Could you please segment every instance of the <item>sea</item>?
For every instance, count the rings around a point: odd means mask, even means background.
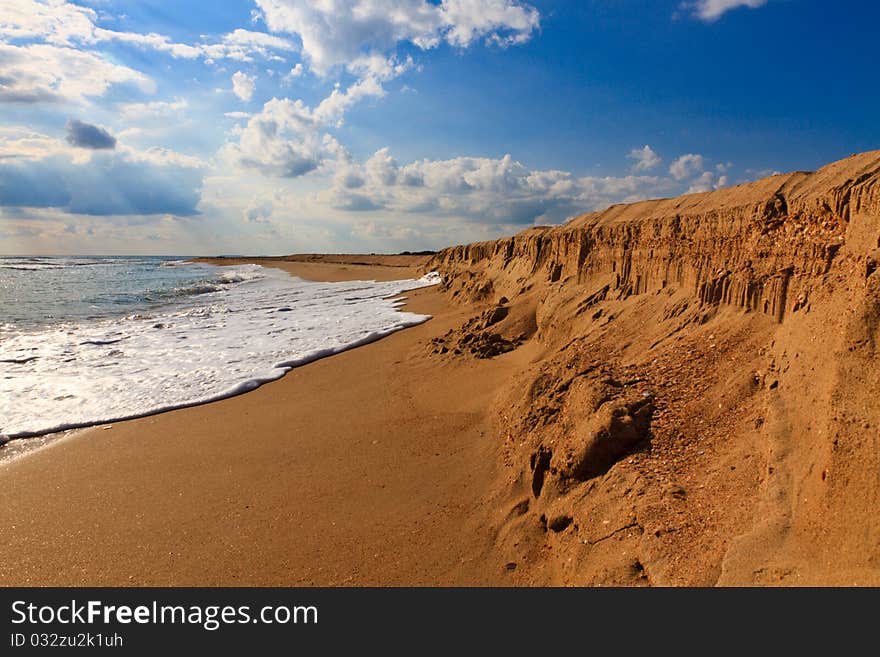
[[[377,339],[431,317],[400,311],[404,292],[441,282],[436,272],[414,280],[323,283],[301,280],[277,269],[253,265],[216,266],[170,257],[0,257],[0,442],[118,421],[212,401],[246,392],[286,374],[291,368]]]

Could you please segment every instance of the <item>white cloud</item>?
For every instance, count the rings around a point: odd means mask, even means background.
[[[526,5],[508,0],[444,0],[440,6],[442,21],[441,31],[450,44],[461,47],[467,47],[484,36],[491,42],[503,46],[525,43],[530,39],[533,31],[538,28],[540,20],[539,11]]]
[[[240,71],[238,71],[233,74],[231,79],[232,83],[232,91],[239,99],[245,102],[249,102],[252,98],[255,90],[256,76],[250,76]]]
[[[76,154],[75,149],[71,148],[67,143],[55,138],[40,133],[25,127],[17,126],[0,126],[0,150],[6,158],[12,158],[39,159],[59,153],[66,153],[72,156]]]
[[[321,133],[322,124],[315,118],[315,113],[300,100],[281,99],[273,98],[265,104],[261,112],[252,116],[238,137],[238,143],[228,143],[222,150],[222,154],[234,164],[246,168],[255,169],[266,175],[291,178],[298,177],[315,170],[327,159],[334,159],[345,153],[333,137]]]
[[[318,201],[341,211],[383,211],[393,215],[406,214],[422,216],[431,215],[475,222],[511,224],[556,223],[580,212],[598,208],[616,202],[651,196],[669,188],[669,179],[646,176],[604,177],[577,177],[568,172],[552,170],[530,170],[509,155],[499,159],[462,157],[445,160],[422,160],[401,166],[384,147],[360,165],[347,161],[339,162],[332,187],[317,194]]]
[[[169,37],[154,33],[144,34],[128,32],[119,32],[95,27],[90,38],[84,39],[84,43],[95,43],[103,41],[117,41],[166,53],[175,58],[188,59],[204,58],[207,63],[222,59],[227,59],[243,62],[253,62],[255,57],[284,61],[279,57],[272,54],[271,50],[292,51],[298,50],[294,44],[284,39],[264,33],[238,29],[231,33],[224,35],[219,43],[204,43],[188,44],[172,42]]]
[[[127,156],[128,160],[134,162],[149,163],[158,166],[172,166],[189,169],[198,170],[206,169],[208,165],[205,161],[197,157],[178,152],[171,149],[160,147],[151,147],[144,150],[139,150],[125,146],[118,149]]]
[[[763,169],[756,169],[750,168],[745,170],[745,173],[749,180],[755,180],[766,177],[778,175],[782,172],[781,171],[774,169],[767,168]]]
[[[669,173],[677,180],[683,180],[692,176],[700,172],[703,168],[703,157],[699,154],[685,154],[676,159],[669,168]]]
[[[270,220],[274,211],[276,203],[279,199],[276,193],[268,197],[263,197],[257,196],[253,197],[245,208],[242,213],[242,219],[247,223],[259,223],[266,224],[271,223]]]
[[[277,59],[271,51],[294,51],[298,48],[289,40],[270,34],[242,29],[237,29],[223,36],[219,42],[190,44],[173,42],[169,37],[154,33],[145,34],[111,30],[97,26],[99,16],[93,9],[58,0],[4,0],[0,8],[0,38],[41,40],[56,46],[94,45],[104,42],[115,41],[164,52],[176,58],[195,59],[200,57],[211,60],[226,59],[249,62],[258,56],[269,59]]]
[[[154,93],[156,84],[147,76],[130,68],[112,62],[96,53],[78,50],[64,46],[37,44],[18,46],[0,43],[0,102],[19,102],[23,103],[69,101],[82,101],[89,97],[102,96],[113,84],[132,83],[145,93]]]
[[[411,57],[399,58],[394,51],[399,42],[408,41],[422,48],[433,48],[442,41],[464,48],[482,37],[503,45],[523,42],[529,38],[540,22],[537,10],[514,0],[445,0],[438,5],[421,0],[397,0],[392,7],[374,0],[346,0],[335,3],[301,2],[297,0],[258,0],[262,15],[271,30],[296,34],[302,42],[302,52],[311,69],[323,75],[339,64],[356,79],[346,88],[336,86],[330,94],[314,107],[308,107],[301,100],[273,99],[265,104],[262,112],[251,117],[246,127],[228,134],[238,142],[227,143],[220,153],[241,167],[254,169],[266,175],[290,178],[302,176],[331,162],[342,168],[349,156],[327,129],[340,127],[350,106],[366,98],[377,98],[385,95],[384,83],[398,77],[414,65]],[[233,89],[242,100],[249,100],[253,94],[252,81],[240,71],[233,76]],[[304,74],[303,62],[291,68],[288,79]],[[346,203],[363,208],[370,206],[365,200],[352,197]]]
[[[710,22],[717,20],[725,13],[731,10],[742,7],[746,7],[754,9],[764,6],[768,0],[698,0],[695,2],[686,2],[683,6],[688,9],[692,10],[693,14],[698,18],[705,21]]]
[[[629,159],[633,159],[636,163],[632,167],[632,172],[648,171],[657,167],[662,162],[662,158],[647,144],[643,148],[637,149],[633,149],[628,156]]]
[[[699,177],[692,182],[686,193],[690,193],[707,192],[725,187],[728,183],[728,177],[725,175],[717,175],[710,171],[704,171]]]
[[[502,46],[526,42],[539,26],[540,18],[537,9],[516,0],[444,0],[438,4],[420,0],[396,0],[392,3],[369,0],[338,0],[334,2],[316,2],[312,0],[256,0],[270,31],[297,34],[302,42],[302,50],[312,70],[323,75],[336,66],[346,66],[365,54],[392,53],[401,42],[409,42],[424,50],[435,47],[444,41],[458,47],[467,47],[482,38]]]
[[[165,120],[170,118],[179,116],[188,109],[188,103],[185,99],[177,98],[172,101],[156,101],[144,103],[128,103],[122,104],[118,107],[121,117],[128,122],[135,122]]]
[[[287,51],[296,51],[297,47],[293,43],[286,39],[265,33],[252,31],[239,28],[230,33],[225,35],[222,40],[224,44],[235,46],[239,46],[243,48],[268,49]]]
[[[0,10],[0,37],[11,39],[25,39],[44,38],[47,42],[58,45],[71,45],[74,40],[92,39],[97,14],[93,9],[64,2],[58,2],[30,0],[4,0]]]
[[[252,116],[246,127],[238,135],[238,144],[227,144],[222,150],[240,165],[258,170],[267,175],[286,177],[297,177],[315,170],[327,160],[345,160],[348,156],[333,136],[327,133],[327,129],[341,126],[346,112],[352,105],[367,97],[383,97],[385,93],[382,83],[401,74],[413,64],[410,58],[402,62],[379,55],[359,57],[350,64],[351,70],[360,77],[344,91],[338,86],[314,108],[308,107],[300,100],[274,98],[266,103],[259,114]],[[233,76],[234,91],[241,98],[248,101],[253,93],[252,82],[240,71]]]

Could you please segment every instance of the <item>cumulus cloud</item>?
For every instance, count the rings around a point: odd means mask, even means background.
[[[257,196],[251,199],[251,200],[242,213],[242,217],[246,223],[261,223],[265,224],[270,223],[270,219],[274,211],[276,199],[275,197],[263,198]]]
[[[669,169],[669,173],[677,180],[683,180],[692,176],[700,172],[703,168],[703,157],[699,154],[686,154],[677,158],[672,164]]]
[[[274,51],[294,51],[298,48],[291,41],[274,35],[242,29],[237,29],[225,35],[217,42],[205,42],[193,44],[178,43],[163,35],[155,33],[144,34],[111,30],[98,26],[99,15],[94,9],[59,0],[4,0],[0,10],[0,38],[38,40],[57,46],[69,47],[98,44],[102,42],[114,41],[166,53],[175,58],[196,59],[228,59],[247,62],[253,61],[255,57],[274,59]]]
[[[351,69],[361,77],[344,90],[337,86],[331,93],[313,108],[298,100],[273,98],[265,104],[261,112],[251,116],[247,125],[238,135],[238,144],[228,144],[223,150],[242,166],[256,169],[267,175],[286,177],[298,177],[317,169],[326,160],[344,160],[349,156],[327,129],[341,127],[346,112],[354,104],[365,98],[384,96],[383,82],[395,77],[412,65],[411,58],[403,61],[376,55],[361,57],[351,63]],[[253,89],[244,97],[236,92],[242,99],[249,99]],[[233,76],[233,86],[238,75],[248,78],[239,72]]]
[[[329,161],[341,167],[350,157],[329,131],[342,125],[346,114],[352,106],[366,98],[377,98],[385,95],[384,83],[398,77],[415,65],[411,56],[399,58],[394,49],[404,41],[423,49],[432,48],[443,42],[465,48],[481,38],[504,46],[526,41],[539,24],[538,11],[515,0],[445,0],[438,4],[417,0],[396,0],[392,11],[384,4],[368,0],[347,0],[330,4],[289,0],[259,0],[258,4],[270,31],[296,34],[302,43],[302,53],[311,70],[323,75],[340,65],[355,78],[347,87],[336,86],[328,96],[314,106],[308,106],[300,100],[274,98],[265,104],[262,111],[252,116],[245,127],[229,134],[238,141],[224,145],[222,153],[240,166],[257,170],[266,175],[293,178],[315,171]],[[352,211],[380,208],[378,201],[350,193],[338,203]],[[253,95],[252,80],[239,70],[233,77],[233,89],[240,98],[248,101]],[[299,63],[288,73],[288,79],[304,74],[303,63]],[[357,178],[353,173],[349,184]]]
[[[50,43],[61,45],[69,45],[75,40],[91,37],[97,15],[93,9],[65,2],[58,2],[31,0],[4,0],[0,13],[0,36],[10,39],[31,39],[43,37]]]
[[[111,150],[115,148],[117,142],[116,138],[105,129],[79,120],[72,120],[67,123],[66,128],[67,133],[66,140],[71,146],[96,150]]]
[[[698,0],[695,2],[687,2],[683,4],[684,8],[691,10],[694,16],[704,21],[710,22],[718,20],[722,15],[731,10],[742,7],[746,7],[754,9],[764,6],[768,0]]]
[[[662,162],[662,158],[647,144],[642,148],[633,149],[627,157],[636,161],[632,168],[632,172],[648,171],[654,169]]]
[[[136,85],[142,92],[151,93],[155,91],[155,83],[147,76],[130,68],[113,62],[96,53],[45,44],[34,44],[19,46],[0,43],[0,102],[21,103],[72,101],[76,102],[104,94],[111,85],[129,83]]]
[[[472,222],[509,224],[557,223],[576,213],[598,208],[616,202],[654,195],[669,187],[669,181],[649,176],[601,177],[577,177],[568,172],[552,170],[531,170],[508,155],[498,159],[461,157],[445,160],[421,160],[401,166],[386,147],[376,152],[361,165],[345,160],[337,168],[332,187],[318,194],[318,200],[338,210],[360,212],[382,210],[391,213],[452,217]]]
[[[256,76],[250,76],[238,70],[231,78],[232,84],[232,91],[242,101],[247,102],[251,100],[255,90]]]
[[[385,91],[383,83],[398,76],[412,66],[412,60],[408,59],[402,62],[374,55],[358,59],[349,66],[361,77],[344,91],[337,87],[315,108],[315,116],[318,121],[328,125],[341,126],[345,112],[353,105],[364,98],[384,96]]]
[[[94,150],[85,158],[79,157],[76,149],[59,140],[25,130],[12,128],[0,132],[0,145],[7,156],[0,163],[0,207],[15,208],[54,208],[66,213],[89,215],[142,215],[171,214],[182,216],[197,214],[202,178],[202,164],[193,158],[162,149],[139,152],[130,149]]]
[[[362,166],[352,162],[350,156],[330,132],[341,127],[350,108],[365,99],[385,96],[385,84],[415,66],[411,56],[399,57],[396,47],[405,42],[425,50],[445,43],[464,48],[481,39],[503,46],[526,42],[539,25],[539,15],[536,9],[515,0],[443,0],[440,4],[423,0],[395,0],[392,7],[372,0],[342,0],[328,4],[294,0],[258,0],[259,15],[272,32],[292,34],[300,41],[302,58],[285,77],[287,82],[304,74],[306,66],[321,76],[338,67],[355,78],[345,87],[338,85],[322,100],[311,107],[300,100],[273,98],[247,120],[247,124],[228,133],[229,142],[219,151],[222,159],[264,175],[283,178],[297,178],[316,171],[332,174],[338,182],[325,195],[333,206],[348,211],[366,212],[384,207],[383,194],[377,192],[380,180],[390,181],[396,163],[380,162],[380,152]],[[421,183],[422,172],[414,169],[400,173],[400,184],[413,187]],[[370,180],[373,186],[360,193],[356,190]],[[420,202],[430,205],[436,201],[427,197]],[[244,98],[251,98],[252,91],[244,90]],[[379,176],[380,163],[384,172]]]
[[[728,176],[710,171],[704,171],[701,175],[692,182],[686,193],[691,193],[706,192],[719,189],[728,185]]]
[[[266,175],[291,178],[298,177],[315,170],[327,159],[334,159],[345,152],[334,138],[320,131],[322,123],[315,117],[315,112],[299,100],[273,98],[265,104],[261,112],[253,115],[238,136],[238,143],[228,143],[222,153],[239,166],[257,170]]]
[[[232,135],[238,138],[238,143],[228,143],[221,151],[241,166],[258,170],[264,174],[282,177],[299,177],[318,168],[327,160],[345,160],[348,156],[344,149],[327,130],[341,127],[345,114],[351,106],[365,98],[385,96],[383,83],[398,76],[413,65],[411,57],[399,62],[396,58],[377,55],[365,55],[350,63],[350,70],[359,77],[345,89],[337,85],[330,94],[314,107],[307,106],[302,100],[280,99],[274,98],[267,102],[259,113],[252,115],[246,127]],[[252,81],[240,71],[233,76],[233,87]],[[244,100],[249,99],[254,91],[251,87],[235,94]],[[367,207],[365,203],[360,203],[359,207]]]
[[[337,2],[314,2],[310,0],[256,0],[270,31],[294,34],[301,40],[303,52],[312,70],[323,75],[336,66],[346,66],[365,54],[390,53],[399,43],[408,42],[423,50],[436,47],[443,42],[459,47],[467,47],[481,39],[503,46],[526,42],[540,25],[540,14],[535,8],[515,0],[443,0],[439,4],[420,0],[396,0],[392,6],[372,0],[341,0]]]

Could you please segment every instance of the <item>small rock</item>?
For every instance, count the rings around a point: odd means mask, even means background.
[[[518,565],[514,562],[509,562],[505,565],[505,569],[508,571],[512,571],[516,569]]]
[[[484,319],[482,327],[487,328],[505,319],[509,312],[508,307],[499,306],[492,310],[487,312]]]

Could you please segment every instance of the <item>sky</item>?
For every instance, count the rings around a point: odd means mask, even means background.
[[[784,171],[811,170],[856,152],[880,148],[880,89],[876,74],[876,27],[880,22],[880,4],[874,2],[802,0],[188,0],[1,0],[0,5],[0,254],[279,254],[299,252],[391,252],[430,249],[513,234],[531,225],[552,224],[615,203],[705,191]]]

